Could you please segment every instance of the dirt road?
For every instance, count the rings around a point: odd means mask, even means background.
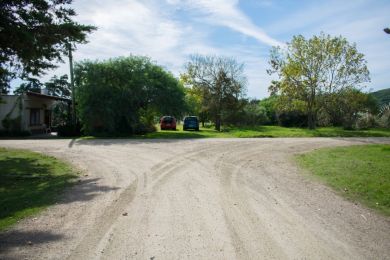
[[[38,216],[22,221],[13,229],[0,235],[0,259],[326,259],[390,259],[390,219],[379,215],[359,205],[347,201],[338,196],[328,188],[300,172],[291,159],[291,155],[321,147],[377,142],[390,143],[390,139],[281,138],[277,139],[219,139],[185,140],[34,140],[0,141],[0,146],[29,149],[65,159],[83,171],[80,183],[69,190],[61,201]]]

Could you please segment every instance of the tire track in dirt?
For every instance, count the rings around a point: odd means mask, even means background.
[[[1,252],[0,258],[65,259],[249,259],[257,258],[276,259],[292,258],[297,259],[311,258],[320,259],[386,259],[390,254],[388,246],[390,242],[390,223],[387,218],[373,214],[369,210],[341,199],[321,184],[303,178],[294,164],[289,161],[292,154],[322,147],[378,142],[390,142],[390,139],[363,139],[288,138],[276,139],[183,140],[170,142],[111,140],[76,143],[69,149],[67,141],[59,140],[49,141],[8,141],[1,143],[11,147],[28,148],[65,158],[82,166],[90,174],[87,179],[100,178],[95,190],[96,194],[87,201],[58,205],[36,223],[27,221],[17,226],[18,230],[34,231],[39,230],[52,231],[62,236],[56,241],[51,241],[46,244],[30,246],[22,245]],[[105,193],[99,190],[99,184],[118,189]],[[50,216],[66,215],[61,221]],[[362,219],[361,214],[366,215],[366,220]],[[77,226],[83,231],[77,233]],[[50,221],[55,224],[44,225]]]

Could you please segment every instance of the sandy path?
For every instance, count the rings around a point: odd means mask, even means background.
[[[322,147],[377,142],[390,143],[390,139],[382,138],[356,139],[316,138],[281,138],[274,139],[146,140],[34,140],[0,141],[0,146],[29,149],[49,154],[67,160],[84,171],[80,183],[69,190],[63,200],[36,217],[22,221],[13,229],[0,235],[0,259],[326,259],[390,259],[390,220],[360,206],[342,199],[328,188],[300,173],[291,158],[293,154]],[[33,241],[31,246],[26,241]]]

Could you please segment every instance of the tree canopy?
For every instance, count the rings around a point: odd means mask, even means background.
[[[298,105],[303,106],[307,115],[309,128],[314,128],[316,124],[317,114],[321,106],[321,98],[324,94],[335,93],[349,89],[357,89],[370,80],[369,74],[363,54],[358,52],[355,44],[351,44],[343,37],[333,37],[323,34],[307,39],[300,35],[294,36],[291,42],[287,44],[287,49],[282,49],[279,47],[274,47],[271,52],[270,64],[272,69],[268,70],[269,74],[276,73],[279,77],[280,81],[276,84],[271,85],[270,89],[271,93],[280,94],[286,105],[294,106]]]
[[[117,58],[104,61],[84,61],[75,65],[76,100],[78,107],[79,115],[85,134],[99,134],[99,133],[116,135],[140,133],[145,132],[154,128],[154,118],[163,115],[168,115],[179,116],[185,111],[185,93],[184,88],[176,78],[171,73],[167,72],[161,67],[151,62],[149,58],[138,56],[132,56],[124,58]]]
[[[227,116],[231,111],[235,111],[239,105],[239,99],[245,95],[246,78],[244,75],[244,65],[237,62],[234,58],[224,57],[210,56],[194,55],[186,65],[186,72],[181,75],[181,77],[185,84],[191,88],[201,96],[202,111],[209,113],[213,121],[214,121],[216,130],[220,131],[223,118]]]
[[[45,70],[57,67],[55,63],[62,61],[62,55],[67,53],[70,46],[76,43],[85,43],[87,34],[93,31],[95,27],[88,25],[83,25],[71,20],[76,14],[74,10],[68,6],[72,3],[72,0],[5,0],[0,2],[0,92],[4,93],[8,91],[10,81],[14,78],[19,77],[25,79],[32,76],[40,76]]]

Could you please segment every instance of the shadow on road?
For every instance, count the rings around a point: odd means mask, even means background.
[[[63,239],[63,235],[55,234],[50,232],[34,231],[27,231],[11,230],[7,232],[0,233],[0,259],[13,259],[12,256],[4,256],[10,248],[21,247],[28,247],[33,246],[37,244],[43,244]]]

